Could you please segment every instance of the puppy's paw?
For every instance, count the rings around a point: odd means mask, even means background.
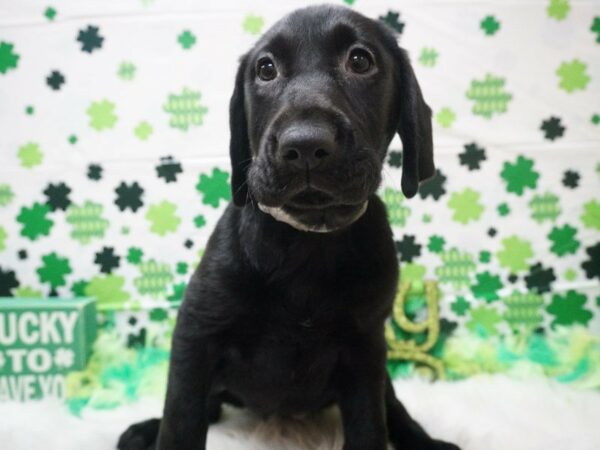
[[[117,446],[117,450],[149,450],[154,448],[154,445],[157,438],[160,424],[160,419],[151,419],[149,420],[132,425],[120,436]]]

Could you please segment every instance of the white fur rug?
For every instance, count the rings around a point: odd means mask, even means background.
[[[600,446],[600,392],[580,391],[543,380],[523,382],[497,376],[474,378],[463,382],[430,384],[419,380],[399,381],[395,383],[397,393],[412,413],[433,436],[456,442],[465,450],[598,450]],[[9,450],[112,450],[120,432],[132,422],[158,415],[162,405],[157,401],[146,400],[137,404],[109,411],[86,411],[81,419],[71,416],[62,405],[50,402],[34,404],[0,403],[0,449]],[[338,411],[333,409],[312,420],[262,422],[247,413],[231,408],[226,408],[223,420],[209,429],[208,448],[214,450],[323,450],[340,449],[342,444]]]

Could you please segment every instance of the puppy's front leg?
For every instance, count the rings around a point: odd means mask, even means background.
[[[385,358],[386,352],[383,336],[364,336],[348,344],[341,356],[336,377],[338,392],[338,401],[342,417],[345,441],[343,450],[387,450],[387,433],[384,402],[386,373],[385,368]]]
[[[218,353],[216,345],[212,339],[196,332],[198,325],[186,316],[185,312],[181,310],[173,337],[167,393],[163,416],[159,433],[157,450],[205,450],[209,419],[208,421],[207,400]]]

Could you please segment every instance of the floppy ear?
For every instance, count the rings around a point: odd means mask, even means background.
[[[247,120],[245,106],[244,84],[246,64],[246,56],[241,59],[236,77],[234,90],[230,102],[230,156],[232,169],[231,182],[232,195],[234,204],[240,207],[246,205],[248,196],[247,177],[248,166],[251,164],[251,159]]]
[[[403,163],[401,184],[404,195],[408,198],[414,197],[418,190],[419,183],[435,175],[435,168],[433,159],[432,116],[431,110],[424,100],[406,51],[395,45],[394,54],[396,60],[397,70],[398,98],[400,112],[397,130],[403,145]]]

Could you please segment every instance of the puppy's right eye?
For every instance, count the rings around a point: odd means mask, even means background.
[[[266,81],[270,81],[276,78],[278,73],[273,61],[269,57],[264,57],[259,60],[257,64],[257,75],[261,80]]]

